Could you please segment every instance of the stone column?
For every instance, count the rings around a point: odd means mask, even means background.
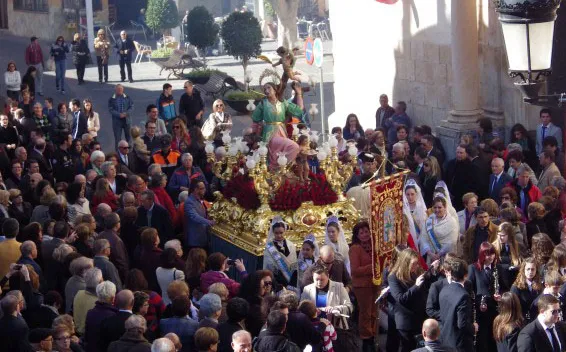
[[[448,115],[447,120],[443,121],[437,131],[447,153],[447,160],[453,158],[461,135],[476,128],[476,121],[483,113],[479,106],[479,76],[477,13],[477,0],[464,1],[458,0],[451,0],[451,34],[452,78],[451,84],[453,108]]]

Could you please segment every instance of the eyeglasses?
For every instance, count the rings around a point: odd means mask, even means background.
[[[268,281],[264,282],[264,287],[268,287],[273,285],[272,281]]]
[[[123,146],[118,148],[122,149],[126,149],[127,150],[131,148],[128,146]]]
[[[559,315],[561,312],[561,310],[559,309],[555,310],[552,310],[551,313],[553,315]]]
[[[150,130],[155,130],[156,128],[157,127],[148,126],[147,129]]]
[[[224,105],[219,104],[221,105],[217,105],[214,107],[219,108],[224,107]]]

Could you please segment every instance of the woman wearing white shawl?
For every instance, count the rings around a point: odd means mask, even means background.
[[[412,179],[408,179],[405,185],[403,196],[403,210],[405,215],[408,220],[408,228],[415,245],[417,244],[421,234],[425,232],[425,225],[427,218],[427,208],[422,195],[421,190],[417,183]]]
[[[449,216],[450,214],[457,221],[458,221],[458,217],[457,212],[453,206],[451,200],[449,191],[447,186],[445,182],[443,181],[438,181],[436,185],[433,197],[433,199],[437,197],[439,195],[446,199],[447,204],[446,205]]]
[[[316,240],[314,234],[308,234],[305,238],[298,256],[297,275],[297,288],[299,288],[299,292],[302,291],[301,283],[303,282],[303,276],[307,269],[315,264],[319,258],[319,247]]]
[[[434,197],[433,204],[434,213],[429,216],[426,222],[425,227],[426,232],[419,238],[419,245],[423,258],[426,254],[427,265],[443,256],[449,252],[459,253],[459,230],[457,217],[452,216],[448,208],[449,201],[440,193]]]
[[[339,220],[336,216],[332,216],[327,219],[327,223],[325,233],[325,240],[324,244],[330,245],[334,248],[336,257],[344,262],[344,263],[349,274],[350,271],[349,246],[345,238],[345,235],[343,229]]]
[[[297,259],[296,246],[290,241],[284,238],[284,234],[287,229],[287,225],[280,216],[276,216],[272,221],[269,232],[264,253],[263,269],[272,271],[276,280],[282,285],[286,287],[290,283],[293,273],[297,268]]]

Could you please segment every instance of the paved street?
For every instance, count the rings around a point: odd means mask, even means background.
[[[93,101],[94,107],[100,116],[102,127],[99,137],[105,151],[113,148],[113,137],[111,129],[111,118],[108,112],[107,103],[109,98],[113,92],[114,87],[120,80],[119,68],[116,56],[111,57],[109,69],[109,81],[106,85],[98,83],[98,74],[96,66],[87,67],[85,76],[86,84],[79,86],[76,79],[76,73],[69,54],[67,62],[66,87],[65,97],[55,91],[55,72],[47,72],[45,80],[44,97],[53,97],[56,102],[77,98],[81,100],[88,97]],[[133,65],[134,83],[124,83],[126,93],[133,98],[135,105],[132,123],[140,125],[145,119],[145,109],[148,104],[155,103],[162,89],[162,85],[166,82],[166,74],[159,76],[159,68],[155,63],[149,62],[145,59],[143,63]],[[3,49],[0,53],[0,62],[6,65],[9,60],[14,60],[22,76],[27,68],[24,59],[24,51],[29,42],[28,38],[19,37],[3,34],[0,38],[0,42]],[[210,68],[216,68],[225,72],[234,77],[239,81],[244,81],[244,73],[241,64],[231,57],[227,56],[207,57],[207,62]],[[325,53],[323,69],[325,84],[325,114],[328,115],[334,111],[334,101],[332,85],[333,81],[333,58],[329,53]],[[253,60],[249,67],[252,73],[253,80],[250,85],[257,85],[262,71],[272,66],[259,60]],[[319,82],[319,72],[316,67],[307,65],[302,56],[297,61],[296,69],[301,70]],[[234,117],[234,136],[241,135],[242,129],[250,125],[251,121],[248,115]],[[320,103],[319,85],[317,84],[314,92],[305,93],[305,104]],[[262,44],[263,54],[269,57],[275,56],[276,42],[267,41]],[[174,97],[178,100],[182,94],[183,81],[175,78],[168,81],[174,87]],[[205,97],[206,117],[210,112],[212,101],[212,97]],[[320,116],[317,116],[313,124],[313,129],[320,130]],[[50,43],[42,42],[44,54],[48,54],[47,48]],[[332,50],[329,43],[324,52]],[[279,67],[279,73],[283,70]]]

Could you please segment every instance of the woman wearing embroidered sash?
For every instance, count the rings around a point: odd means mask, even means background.
[[[421,192],[420,188],[414,180],[410,179],[406,181],[403,197],[403,211],[407,218],[409,232],[414,245],[416,246],[421,235],[425,230],[427,215],[427,208]]]
[[[301,284],[305,273],[308,268],[314,265],[319,258],[319,248],[315,238],[314,234],[308,234],[305,238],[298,256],[297,269],[297,282],[296,286],[301,293],[302,289]]]
[[[289,285],[294,272],[297,268],[297,258],[296,247],[292,242],[285,239],[284,234],[287,229],[287,226],[280,216],[276,216],[272,221],[266,244],[266,248],[264,254],[263,269],[272,271],[277,282],[285,287]]]
[[[344,232],[339,219],[335,216],[330,216],[327,220],[325,235],[325,240],[324,244],[332,246],[334,248],[336,257],[344,262],[348,273],[351,273],[350,265],[349,250],[349,246],[345,238]]]
[[[422,257],[426,256],[427,264],[439,259],[449,252],[453,251],[457,252],[458,248],[459,232],[457,217],[452,216],[447,209],[448,204],[446,199],[440,196],[436,196],[433,201],[433,209],[434,213],[428,217],[425,227],[426,233],[419,238],[419,245]]]
[[[289,162],[294,161],[299,151],[299,146],[292,140],[288,138],[284,123],[286,118],[286,114],[289,113],[294,116],[302,116],[303,102],[302,95],[297,95],[297,101],[298,105],[288,102],[277,95],[277,89],[273,83],[266,83],[263,88],[266,96],[258,105],[252,116],[254,132],[261,133],[263,142],[268,143],[270,162],[271,167],[277,167],[277,161],[278,153],[284,153]]]

